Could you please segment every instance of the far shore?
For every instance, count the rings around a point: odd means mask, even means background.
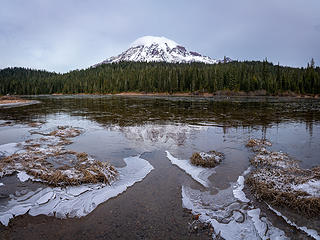
[[[167,97],[198,97],[202,98],[227,97],[263,97],[286,98],[311,98],[318,99],[320,96],[317,94],[311,95],[303,94],[299,94],[291,92],[284,92],[280,94],[272,95],[268,94],[264,90],[260,91],[249,92],[233,91],[219,91],[214,93],[200,92],[178,92],[174,93],[164,92],[132,92],[110,93],[64,93],[42,94],[39,95],[43,95],[61,96],[80,95],[94,95],[115,96],[144,96]],[[0,106],[6,105],[27,104],[32,102],[32,100],[28,100],[19,98],[25,96],[33,96],[31,95],[15,95],[11,96],[0,96]]]
[[[245,92],[220,91],[214,93],[200,92],[192,92],[194,93],[188,92],[178,92],[174,93],[162,92],[132,92],[110,93],[82,93],[70,94],[58,93],[50,94],[54,96],[73,95],[97,95],[120,96],[156,96],[189,97],[202,97],[206,98],[215,97],[276,97],[283,98],[281,97],[304,98],[314,98],[319,99],[319,94],[313,95],[298,94],[291,92],[285,92],[280,94],[274,95],[269,95],[264,92],[265,91]]]
[[[1,97],[0,95],[0,106],[8,106],[15,105],[28,104],[33,102],[35,101],[31,100],[22,99],[16,96],[3,96]]]

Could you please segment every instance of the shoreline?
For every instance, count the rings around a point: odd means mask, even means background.
[[[38,101],[23,99],[20,98],[15,96],[4,96],[0,97],[0,107],[5,107],[18,106],[22,106],[32,104],[38,102]]]
[[[279,95],[256,94],[253,92],[246,93],[240,92],[226,92],[206,93],[208,92],[202,93],[196,92],[192,93],[188,92],[189,93],[179,92],[174,93],[162,92],[154,92],[150,93],[142,92],[123,92],[119,93],[79,93],[71,94],[57,93],[49,94],[47,95],[57,96],[80,95],[92,95],[115,96],[140,96],[171,97],[202,97],[206,98],[221,97],[249,97],[247,98],[254,97],[263,97],[286,98],[300,98],[315,99],[319,99],[319,94],[311,95],[296,94],[290,93],[286,93]],[[48,94],[43,94],[46,95]]]
[[[26,100],[20,99],[22,100],[0,100],[0,105],[14,104],[27,103],[31,102],[31,100]]]

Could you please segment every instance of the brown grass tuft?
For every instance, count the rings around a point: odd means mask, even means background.
[[[0,162],[0,177],[12,174],[16,171],[25,171],[30,175],[37,179],[40,179],[49,185],[54,186],[59,186],[76,185],[86,183],[99,183],[111,184],[111,182],[117,178],[118,173],[116,169],[108,163],[94,160],[86,153],[79,153],[65,149],[64,146],[71,143],[67,138],[76,136],[82,132],[80,130],[68,127],[60,127],[49,134],[41,134],[44,135],[49,135],[54,136],[57,138],[47,137],[43,137],[36,139],[30,139],[26,141],[22,147],[26,151],[3,158]],[[55,168],[51,161],[55,162],[59,167]]]
[[[249,139],[246,145],[247,147],[256,148],[254,147],[259,147],[272,146],[272,144],[269,140],[265,139]]]
[[[275,174],[267,169],[261,169],[252,173],[248,176],[246,180],[246,184],[250,187],[252,192],[258,200],[263,200],[274,206],[281,207],[288,207],[298,213],[310,217],[314,217],[319,216],[320,212],[320,198],[318,197],[311,196],[307,193],[303,191],[295,191],[289,186],[295,182],[303,182],[303,179],[300,177],[292,175],[292,173],[281,170],[279,174]],[[260,177],[256,176],[260,174]]]
[[[197,152],[193,153],[190,159],[191,164],[195,165],[196,166],[200,166],[210,168],[217,167],[215,166],[219,165],[223,157],[223,154],[219,152],[214,151],[210,151],[207,153],[201,153]]]
[[[250,173],[246,179],[246,184],[250,187],[251,191],[258,200],[262,200],[274,206],[283,207],[288,207],[300,214],[312,217],[318,216],[320,213],[320,197],[317,195],[310,195],[307,190],[297,186],[301,184],[305,184],[311,181],[320,179],[320,166],[310,169],[303,169],[298,166],[298,161],[291,158],[288,154],[280,152],[272,152],[265,149],[266,142],[259,140],[251,139],[246,146],[253,147],[262,147],[256,150],[259,152],[250,160],[251,164],[256,167],[256,170]],[[271,143],[266,145],[271,146]]]

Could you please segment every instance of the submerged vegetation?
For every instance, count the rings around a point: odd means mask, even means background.
[[[222,63],[210,65],[201,63],[181,64],[165,63],[123,62],[111,64],[104,64],[86,69],[73,71],[63,74],[49,72],[41,70],[36,70],[21,68],[7,68],[0,71],[0,94],[43,94],[64,93],[68,94],[85,93],[105,93],[136,92],[151,93],[155,92],[178,93],[191,93],[195,94],[208,93],[237,93],[245,94],[251,92],[255,94],[282,95],[303,94],[320,94],[320,68],[315,66],[313,61],[305,68],[296,68],[274,65],[266,60],[262,62],[254,61]]]
[[[69,139],[70,138],[78,136],[81,132],[81,130],[76,128],[61,126],[55,130],[47,132],[31,132],[34,134],[40,134],[45,136],[40,138],[30,139],[20,144],[21,150],[9,156],[4,157],[0,163],[0,177],[12,174],[15,172],[25,172],[29,175],[36,181],[42,181],[51,186],[58,186],[77,185],[87,183],[97,183],[99,182],[109,184],[117,177],[118,173],[116,169],[108,163],[95,160],[86,153],[79,153],[65,149],[65,145],[72,143]]]
[[[206,153],[204,152],[194,152],[190,159],[191,164],[195,165],[196,166],[200,166],[210,168],[216,167],[221,162],[223,158],[223,154],[219,152],[214,151],[210,151]]]
[[[301,169],[297,160],[282,152],[272,152],[266,149],[266,143],[271,143],[266,140],[249,140],[247,146],[261,148],[254,148],[257,153],[250,161],[252,165],[256,167],[254,171],[250,173],[246,180],[246,184],[250,187],[255,197],[259,200],[265,201],[273,206],[282,207],[288,207],[298,213],[312,217],[318,216],[320,213],[320,166],[310,169]]]

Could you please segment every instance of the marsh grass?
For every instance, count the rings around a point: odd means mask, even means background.
[[[224,156],[222,153],[215,151],[214,152],[213,150],[206,153],[197,152],[193,153],[190,159],[191,164],[192,164],[196,166],[203,166],[201,167],[211,168],[215,167],[220,164]]]
[[[59,126],[58,129],[44,135],[49,136],[36,139],[29,139],[22,145],[23,151],[3,158],[0,164],[0,177],[3,176],[12,174],[17,171],[25,171],[36,179],[38,179],[46,183],[51,186],[58,186],[77,185],[87,183],[102,183],[109,184],[117,178],[118,173],[116,169],[107,162],[101,162],[93,159],[86,153],[80,153],[68,150],[63,147],[73,142],[69,138],[77,136],[82,132],[80,130],[68,127]],[[58,165],[58,168],[52,164],[52,161]]]
[[[288,154],[280,152],[271,152],[263,147],[267,144],[259,140],[250,139],[247,145],[249,147],[261,147],[257,153],[250,161],[251,164],[257,168],[250,173],[246,179],[245,183],[250,187],[251,191],[258,200],[267,202],[267,203],[277,207],[288,207],[297,213],[311,217],[319,216],[320,212],[320,186],[318,186],[318,194],[311,194],[308,189],[308,183],[314,181],[320,180],[320,166],[310,169],[303,169],[299,166],[298,161],[289,156]]]

